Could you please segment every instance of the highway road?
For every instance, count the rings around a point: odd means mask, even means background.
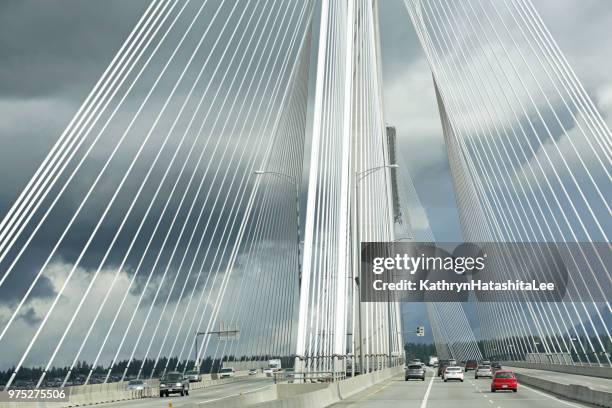
[[[574,384],[585,386],[587,386],[593,389],[608,392],[612,392],[612,383],[611,379],[577,375],[543,370],[509,367],[517,373],[521,373],[535,377],[567,385]]]
[[[490,379],[473,379],[473,372],[467,372],[464,383],[458,382],[449,382],[445,383],[439,378],[434,376],[432,372],[428,371],[426,381],[414,380],[404,381],[403,377],[395,377],[356,395],[349,399],[333,405],[333,407],[356,408],[450,408],[560,408],[565,407],[582,408],[588,405],[567,401],[520,384],[518,392],[490,392]]]
[[[266,388],[274,384],[271,378],[260,378],[246,377],[238,379],[234,382],[217,385],[202,389],[190,391],[190,395],[182,397],[174,393],[169,397],[165,397],[161,398],[157,397],[111,403],[99,404],[95,406],[99,407],[158,408],[168,408],[170,400],[172,403],[172,408],[178,408],[183,407],[190,403],[197,402],[215,401],[225,397]]]

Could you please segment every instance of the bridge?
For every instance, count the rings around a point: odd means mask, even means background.
[[[378,0],[152,0],[83,103],[0,221],[0,288],[11,294],[0,313],[0,352],[4,366],[3,390],[60,388],[70,390],[70,398],[56,406],[99,404],[120,407],[328,406],[505,407],[612,406],[610,275],[610,155],[612,134],[589,90],[583,86],[531,0],[404,0],[406,23],[414,28],[431,72],[463,240],[455,246],[436,239],[430,227],[417,232],[419,198],[394,127],[385,120]],[[373,289],[372,276],[398,284],[397,265],[372,274],[375,257],[391,260],[404,254],[425,257],[449,253],[462,259],[472,254],[487,256],[486,281],[549,282],[555,290],[504,290],[489,296],[480,287],[458,295],[451,290],[405,297],[398,291]],[[426,331],[440,360],[499,362],[517,374],[519,393],[491,393],[489,380],[475,379],[469,371],[461,383],[444,382],[430,366],[423,381],[404,381],[406,346]],[[164,377],[170,372],[198,375],[186,397],[160,397]],[[127,389],[133,380],[145,382],[141,389]],[[266,370],[276,360],[285,371]]]

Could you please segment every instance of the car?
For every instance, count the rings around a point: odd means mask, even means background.
[[[444,372],[445,368],[449,366],[449,360],[440,360],[439,362],[437,374],[438,377],[442,376]]]
[[[475,379],[482,378],[480,377],[485,377],[492,378],[493,374],[492,370],[490,365],[478,365],[477,369],[475,371]]]
[[[145,382],[142,380],[134,379],[129,381],[127,386],[127,390],[143,390],[149,388],[149,385]]]
[[[257,369],[253,368],[251,369],[249,369],[248,374],[249,375],[256,375],[257,373]]]
[[[281,370],[280,368],[272,367],[268,367],[264,369],[263,372],[266,376],[267,377],[274,377],[275,373],[279,372]]]
[[[195,370],[191,371],[189,371],[185,373],[185,375],[190,383],[193,382],[199,382],[202,380],[201,379],[199,371]]]
[[[470,370],[476,370],[478,366],[478,362],[475,360],[467,360],[465,363],[465,370],[466,372]]]
[[[173,393],[178,393],[182,396],[189,395],[189,380],[179,372],[169,372],[164,375],[160,380],[159,393],[160,391],[160,397],[166,396],[167,397]]]
[[[491,386],[491,392],[493,393],[499,390],[511,390],[516,393],[518,389],[518,381],[513,371],[505,370],[498,370],[494,375],[492,379]]]
[[[491,365],[492,371],[495,372],[498,370],[501,370],[502,368],[501,364],[498,362],[493,361],[490,365]]]
[[[425,368],[420,364],[411,364],[407,366],[405,373],[405,381],[407,381],[411,379],[419,379],[423,381],[425,380]]]
[[[452,380],[458,380],[462,382],[464,381],[464,372],[461,366],[450,366],[446,368],[444,372],[443,377],[444,382],[446,382]]]
[[[226,368],[222,368],[219,373],[219,376],[221,379],[226,378],[230,378],[235,376],[235,369],[231,367],[224,367]]]

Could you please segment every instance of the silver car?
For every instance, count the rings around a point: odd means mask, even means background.
[[[148,389],[149,385],[142,380],[130,380],[127,386],[127,390],[141,390]]]
[[[221,379],[226,378],[230,378],[235,376],[235,369],[231,367],[225,367],[227,368],[222,368],[219,372],[219,378]]]
[[[201,380],[199,371],[195,370],[191,371],[189,371],[185,373],[186,378],[188,379],[190,383],[193,382],[200,382],[200,380]]]
[[[411,364],[406,368],[405,375],[405,381],[408,381],[410,379],[419,379],[423,381],[425,380],[425,368],[419,363],[417,364]]]
[[[492,378],[493,374],[492,369],[490,365],[479,365],[475,371],[475,379],[482,377]]]

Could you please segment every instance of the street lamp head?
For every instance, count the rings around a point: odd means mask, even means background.
[[[260,175],[265,173],[265,171],[261,170],[257,170],[253,172],[255,173],[254,174]]]
[[[390,168],[397,168],[400,166],[397,164],[392,164],[387,166]]]

